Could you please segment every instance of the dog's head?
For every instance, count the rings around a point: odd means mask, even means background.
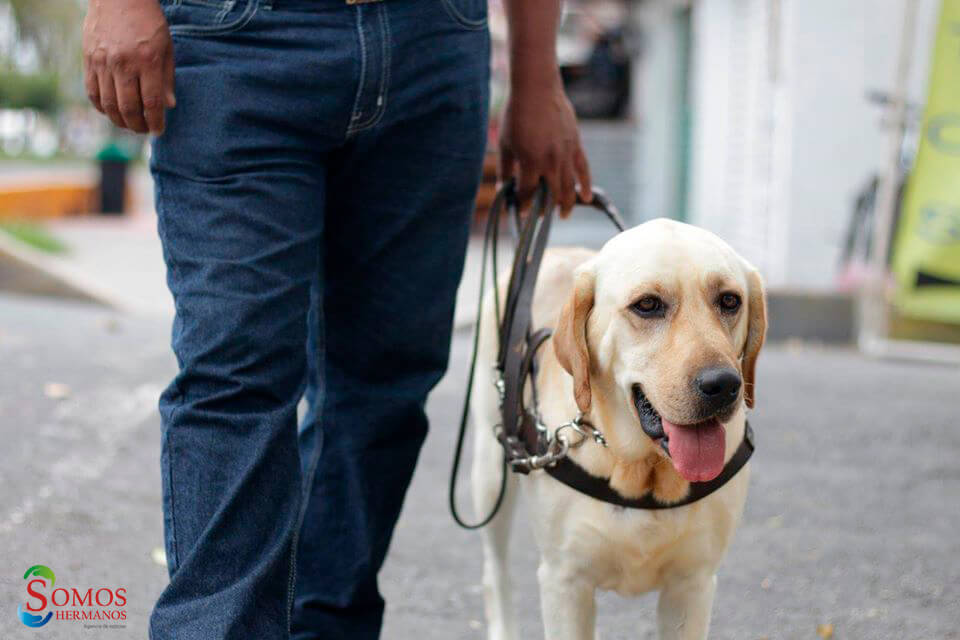
[[[574,393],[579,409],[601,417],[615,455],[630,461],[650,455],[651,449],[670,457],[675,468],[687,481],[706,481],[718,476],[724,464],[725,426],[745,405],[752,407],[755,400],[755,365],[766,332],[766,306],[763,285],[758,272],[718,237],[700,228],[659,218],[615,236],[595,257],[577,269],[573,294],[561,312],[553,341],[558,361],[574,378]]]

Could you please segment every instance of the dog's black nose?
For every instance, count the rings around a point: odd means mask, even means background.
[[[695,378],[695,385],[698,391],[710,405],[719,408],[732,401],[737,397],[742,383],[739,373],[731,367],[709,367],[700,371]]]

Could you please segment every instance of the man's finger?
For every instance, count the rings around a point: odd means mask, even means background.
[[[101,104],[99,82],[96,73],[90,67],[89,62],[85,65],[84,76],[84,83],[87,96],[91,103],[102,114],[104,110]]]
[[[164,96],[163,77],[160,69],[155,68],[145,71],[139,78],[139,92],[142,100],[143,114],[147,126],[150,132],[159,136],[163,131],[165,126],[164,115],[165,100]]]
[[[517,178],[517,195],[521,208],[526,208],[529,204],[536,189],[541,175],[536,166],[532,163],[519,162],[519,174]]]
[[[175,64],[172,44],[168,49],[164,57],[163,82],[163,88],[165,103],[166,107],[171,109],[176,106],[175,89]]]
[[[559,206],[561,202],[562,194],[561,172],[559,167],[556,167],[548,172],[544,177],[554,206]]]
[[[503,184],[515,176],[514,156],[509,148],[502,146],[498,158],[498,177]]]
[[[590,172],[589,164],[583,151],[579,146],[574,156],[574,167],[577,181],[579,185],[579,192],[581,200],[585,203],[589,203],[593,200],[592,189],[592,182]]]
[[[560,174],[560,185],[559,198],[560,214],[562,218],[568,218],[576,203],[575,174],[572,163],[566,163],[563,168]]]
[[[143,113],[144,109],[139,88],[139,78],[135,76],[115,76],[115,81],[120,115],[128,128],[138,133],[146,133],[148,129]]]
[[[98,84],[101,104],[104,112],[115,126],[125,129],[125,124],[118,110],[118,101],[112,75],[105,71],[101,71],[98,75]]]

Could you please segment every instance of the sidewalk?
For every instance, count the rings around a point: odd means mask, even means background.
[[[145,167],[137,166],[132,169],[131,180],[133,207],[131,212],[123,216],[98,216],[68,217],[43,222],[44,229],[68,247],[64,254],[43,253],[17,242],[5,234],[0,233],[0,252],[32,266],[38,271],[59,280],[68,287],[115,309],[137,315],[173,317],[173,304],[165,282],[165,267],[156,227],[156,217],[153,211],[152,182]],[[16,173],[21,181],[29,181],[37,172],[24,169]],[[4,180],[13,180],[9,175]]]
[[[960,453],[960,434],[955,427],[957,372],[950,368],[872,361],[851,351],[773,347],[765,350],[758,365],[758,408],[750,415],[758,440],[746,513],[720,574],[711,640],[816,639],[817,624],[833,624],[835,640],[957,640],[960,623],[960,554],[957,458]],[[37,562],[53,567],[64,584],[123,584],[129,589],[128,628],[108,635],[118,640],[144,640],[149,609],[165,582],[165,569],[157,562],[161,531],[157,394],[174,372],[166,320],[121,314],[93,306],[0,296],[0,421],[0,563],[7,570],[0,582],[0,598],[11,606],[23,598],[23,584],[16,573]],[[450,370],[426,406],[432,426],[380,581],[387,603],[384,640],[480,640],[483,636],[480,552],[477,534],[457,529],[446,510],[446,487],[469,350],[469,331],[455,334]],[[534,545],[520,505],[511,556],[523,637],[541,638]],[[599,627],[604,640],[654,639],[655,596],[630,601],[606,593],[599,598]],[[0,617],[0,638],[13,640],[40,637],[9,615]],[[52,623],[41,632],[44,638],[72,640],[89,636]],[[460,502],[469,514],[469,470],[465,468]]]
[[[166,271],[156,227],[156,216],[153,211],[149,176],[142,168],[134,172],[133,183],[138,204],[134,211],[124,216],[88,216],[47,221],[44,225],[47,231],[68,246],[68,251],[61,255],[49,255],[29,248],[0,233],[0,252],[33,266],[40,272],[61,280],[72,288],[115,309],[139,316],[171,318],[174,312],[172,299],[166,285]],[[459,292],[455,319],[456,327],[472,326],[476,311],[482,238],[475,235],[470,240],[463,280]],[[501,268],[507,268],[509,252],[502,248],[504,259]]]

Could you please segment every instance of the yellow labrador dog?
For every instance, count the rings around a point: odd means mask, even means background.
[[[759,273],[717,236],[699,228],[660,218],[620,233],[597,252],[580,249],[552,249],[544,257],[533,304],[533,327],[554,326],[553,346],[544,345],[537,377],[543,422],[554,427],[571,419],[579,409],[606,438],[607,449],[590,442],[569,452],[575,462],[628,498],[651,493],[662,502],[683,500],[691,482],[716,478],[744,437],[746,407],[753,407],[755,365],[766,331],[765,295]],[[484,595],[490,640],[518,639],[507,566],[507,542],[517,483],[523,484],[540,553],[538,576],[546,640],[586,640],[595,637],[595,589],[613,590],[626,596],[659,590],[658,619],[659,637],[664,640],[707,638],[718,568],[742,513],[749,479],[748,465],[719,490],[692,504],[664,510],[623,509],[581,494],[542,472],[511,476],[503,509],[484,531]],[[499,490],[502,449],[493,434],[499,414],[493,379],[479,382],[473,411],[477,437],[472,479],[475,508],[480,515],[490,510]],[[479,375],[492,371],[497,353],[491,295],[485,301]]]

